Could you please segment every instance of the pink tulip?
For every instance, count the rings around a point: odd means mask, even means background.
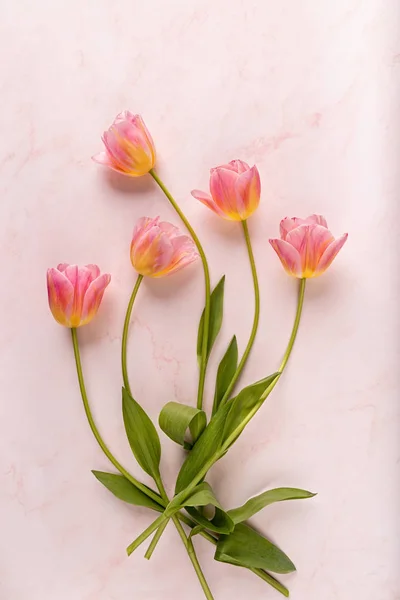
[[[152,138],[140,115],[134,115],[128,111],[124,111],[118,115],[111,126],[103,135],[102,139],[106,150],[92,157],[94,161],[126,175],[134,177],[145,175],[154,167],[156,159],[156,152]]]
[[[181,233],[178,228],[167,222],[160,222],[159,217],[154,218],[142,217],[137,223],[134,229],[130,253],[132,265],[140,275],[156,278],[171,274],[183,268],[198,258],[194,243],[191,238]]]
[[[194,197],[207,206],[217,214],[225,219],[237,221],[244,221],[257,209],[260,199],[261,186],[259,173],[256,166],[250,168],[248,164],[240,160],[234,160],[227,164],[211,169],[210,174],[210,194],[197,190],[191,192]]]
[[[328,229],[326,219],[320,215],[312,215],[305,219],[295,217],[283,219],[280,224],[281,239],[269,239],[270,243],[278,255],[287,273],[298,278],[308,278],[320,276],[330,265],[346,241],[348,234],[344,234],[336,240]]]
[[[108,285],[112,276],[108,274],[100,275],[100,268],[95,265],[87,265],[83,268],[76,265],[59,264],[57,268],[52,268],[47,270],[47,280],[48,296],[50,309],[56,321],[62,325],[72,328],[79,327],[88,323],[93,319],[99,308],[105,289]]]

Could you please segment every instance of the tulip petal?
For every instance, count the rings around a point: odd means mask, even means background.
[[[97,312],[103,297],[104,292],[112,277],[108,274],[103,274],[93,281],[90,284],[84,297],[80,322],[77,326],[81,326],[86,324],[91,321]]]
[[[236,171],[219,167],[211,170],[210,189],[212,197],[216,205],[223,214],[223,217],[229,220],[241,220],[240,214],[238,210],[242,209],[242,200],[238,195],[236,189],[236,183],[238,176]]]
[[[188,236],[182,235],[178,227],[168,222],[160,222],[159,225],[160,230],[167,234],[171,241],[175,238],[180,237],[184,237],[190,239]]]
[[[286,241],[297,249],[301,258],[303,277],[312,277],[317,267],[319,261],[323,253],[327,247],[334,239],[330,231],[324,227],[319,225],[301,225],[296,228],[291,230],[286,237]]]
[[[104,151],[92,156],[92,160],[97,163],[114,169],[115,170],[119,170],[114,166],[114,162],[110,159],[110,157],[108,153]]]
[[[158,216],[154,218],[146,217],[141,217],[135,225],[133,233],[131,245],[134,245],[141,235],[152,228],[154,226],[158,225],[160,217]]]
[[[171,240],[173,248],[173,256],[170,264],[165,271],[161,272],[156,275],[157,277],[168,274],[168,275],[174,273],[195,261],[199,256],[193,241],[189,236],[183,235],[179,235]]]
[[[168,235],[161,231],[158,226],[153,226],[149,231],[145,232],[138,237],[135,243],[131,244],[131,263],[139,274],[152,277],[156,276],[158,272],[164,271],[170,265],[173,255],[173,247]]]
[[[257,167],[255,165],[250,169],[245,171],[238,176],[235,187],[241,205],[239,212],[241,219],[244,220],[248,218],[257,209],[260,200],[261,186],[259,173]]]
[[[72,312],[74,295],[74,290],[73,286],[67,277],[57,269],[52,268],[47,270],[47,282],[49,306],[55,320],[62,325],[70,327],[70,317]]]
[[[231,161],[226,165],[222,165],[217,168],[229,169],[227,170],[232,170],[238,174],[241,174],[245,172],[250,170],[250,166],[245,162],[241,160],[237,159]]]
[[[321,215],[315,214],[313,214],[308,217],[304,220],[309,224],[317,224],[322,226],[328,228],[327,222],[325,218]]]
[[[91,275],[92,281],[100,276],[100,270],[98,266],[93,264],[87,264],[89,265],[85,265],[85,268],[89,270]]]
[[[325,250],[320,259],[317,266],[315,274],[317,276],[322,274],[329,267],[340,250],[342,248],[348,237],[347,232],[337,239],[331,242]]]
[[[224,213],[219,209],[210,195],[206,193],[199,190],[192,190],[191,193],[192,196],[201,202],[213,211],[218,215],[224,217]]]
[[[306,224],[306,220],[301,218],[295,217],[291,218],[287,217],[280,222],[280,234],[282,239],[286,241],[287,235],[288,233],[297,227],[303,224]]]
[[[300,255],[296,249],[292,245],[285,241],[280,239],[270,239],[269,241],[271,245],[274,249],[280,259],[283,266],[287,273],[296,277],[301,278],[302,276],[301,262]]]

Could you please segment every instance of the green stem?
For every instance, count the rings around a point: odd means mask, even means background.
[[[204,389],[207,364],[208,336],[210,316],[210,277],[208,263],[201,243],[194,230],[186,217],[169,191],[153,169],[149,171],[149,173],[161,189],[177,213],[192,237],[195,244],[198,250],[203,266],[205,282],[205,299],[204,322],[202,348],[200,367],[197,401],[197,408],[202,409]]]
[[[118,461],[112,454],[103,440],[98,430],[93,418],[88,400],[81,364],[79,347],[76,328],[72,328],[71,330],[76,366],[80,389],[86,415],[91,429],[99,445],[104,453],[117,470],[136,487],[157,503],[160,504],[160,498],[158,494],[134,478]]]
[[[288,361],[294,345],[296,338],[300,322],[303,307],[305,291],[306,281],[306,277],[300,280],[299,294],[297,310],[295,320],[292,331],[287,348],[278,371],[282,373]]]
[[[124,385],[129,394],[132,395],[129,380],[127,368],[127,344],[130,321],[133,307],[139,288],[143,279],[143,275],[138,275],[137,279],[130,298],[127,309],[124,324],[123,330],[121,350],[121,354],[122,372]]]
[[[157,544],[161,537],[167,525],[169,520],[165,520],[159,527],[156,532],[145,554],[145,558],[149,560],[151,557]]]
[[[306,279],[301,279],[300,284],[297,309],[294,323],[291,335],[282,361],[278,371],[279,375],[264,392],[256,406],[248,413],[241,423],[231,434],[225,441],[219,450],[214,454],[197,474],[187,488],[181,494],[186,498],[194,488],[206,475],[208,471],[227,451],[232,444],[237,438],[239,434],[253,417],[269,394],[271,393],[278,381],[286,366],[293,348],[300,322],[303,307]]]
[[[193,542],[191,537],[189,537],[188,542],[188,551],[189,555],[192,559],[192,563],[195,569],[205,595],[208,600],[215,600],[205,578],[204,574],[198,561],[196,553],[194,547]]]
[[[260,298],[258,278],[252,246],[248,228],[247,221],[243,221],[242,224],[250,262],[253,281],[255,304],[253,324],[249,340],[245,350],[234,375],[220,403],[219,408],[221,408],[229,399],[231,393],[245,365],[255,340],[259,322],[260,310]]]
[[[150,524],[148,528],[141,533],[127,548],[127,552],[128,556],[132,554],[149,536],[157,530],[159,526],[163,524],[168,518],[162,513],[157,519]]]

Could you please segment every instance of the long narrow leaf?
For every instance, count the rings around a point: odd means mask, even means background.
[[[137,461],[144,471],[154,478],[159,478],[159,467],[161,455],[161,447],[158,434],[152,422],[144,410],[130,395],[124,387],[122,393],[123,416],[125,427],[129,443]]]
[[[305,490],[294,488],[276,488],[262,493],[248,500],[245,504],[238,508],[229,510],[228,513],[235,523],[236,524],[245,521],[267,506],[273,503],[290,500],[311,498],[317,495]]]
[[[223,276],[211,294],[210,301],[210,317],[207,347],[207,360],[211,352],[214,343],[222,325],[225,276]],[[199,323],[197,343],[197,354],[199,362],[201,361],[202,355],[203,332],[204,328],[204,309]]]
[[[155,502],[124,477],[125,476],[94,470],[92,472],[96,479],[101,483],[116,497],[121,500],[134,505],[147,507],[159,512],[163,512],[164,508]]]
[[[213,415],[218,409],[221,401],[231,382],[237,368],[238,360],[238,349],[236,336],[233,337],[219,365],[217,373],[215,390],[213,408]]]

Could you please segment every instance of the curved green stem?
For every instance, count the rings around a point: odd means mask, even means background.
[[[154,501],[160,504],[160,498],[158,494],[134,478],[118,461],[112,454],[103,440],[98,430],[93,418],[88,400],[81,364],[79,347],[76,328],[72,328],[71,330],[73,346],[77,372],[80,389],[85,411],[90,427],[96,440],[104,453],[110,461],[120,473],[134,485]]]
[[[299,294],[297,310],[295,319],[292,331],[287,348],[278,371],[282,373],[288,361],[294,345],[296,338],[300,322],[303,307],[305,291],[306,281],[306,277],[300,280]]]
[[[252,246],[248,228],[247,221],[243,221],[242,224],[250,262],[253,281],[255,305],[253,323],[251,333],[245,350],[232,379],[220,403],[219,408],[221,408],[229,399],[231,393],[245,365],[255,340],[259,322],[260,310],[260,298],[258,278]]]
[[[204,322],[202,348],[200,367],[197,401],[197,408],[202,409],[207,362],[208,337],[210,316],[210,292],[211,294],[210,277],[208,263],[201,243],[194,230],[186,217],[169,191],[153,169],[149,171],[149,173],[161,189],[177,213],[192,237],[195,244],[198,250],[203,266],[205,282],[205,299]]]
[[[130,320],[134,302],[136,298],[139,288],[143,279],[143,275],[138,275],[137,279],[130,298],[127,309],[124,324],[122,337],[121,352],[121,359],[123,380],[125,388],[131,396],[132,395],[130,387],[128,374],[127,367],[127,344],[129,329]]]

